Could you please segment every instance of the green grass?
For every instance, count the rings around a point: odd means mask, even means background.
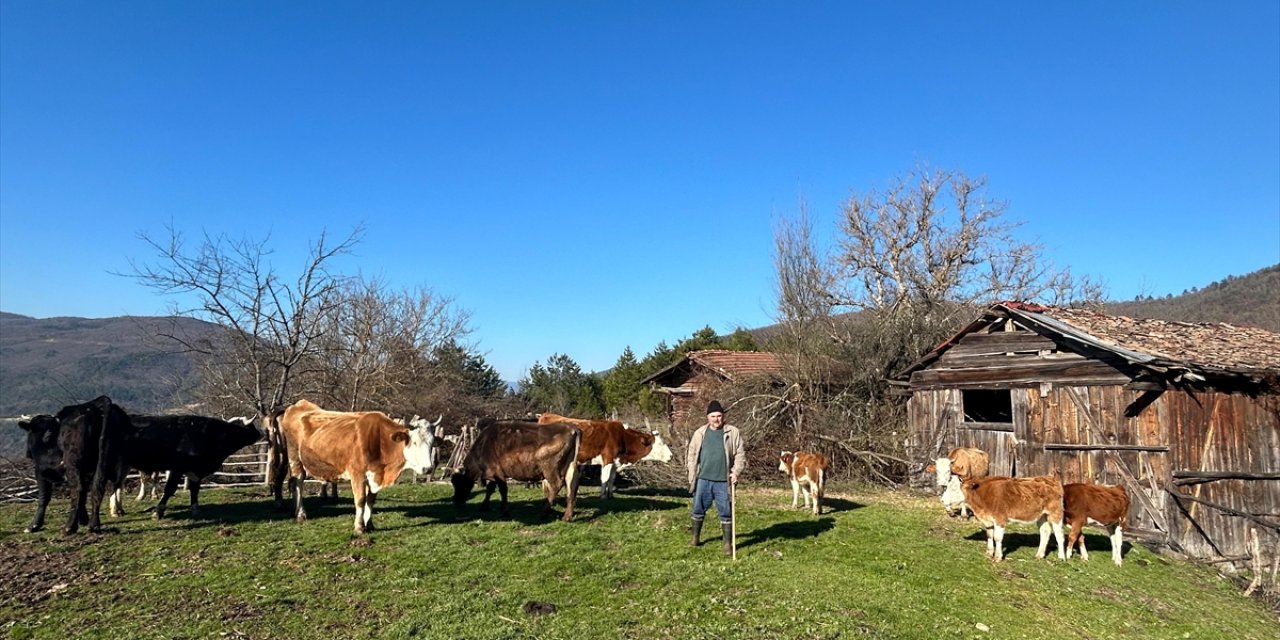
[[[375,513],[379,530],[360,540],[351,535],[354,511],[349,499],[331,505],[309,498],[310,522],[300,525],[273,511],[263,491],[203,491],[204,520],[190,520],[180,493],[164,522],[139,512],[108,521],[109,533],[65,536],[59,532],[68,502],[52,503],[48,531],[22,534],[34,506],[0,504],[0,637],[23,638],[770,638],[1208,638],[1272,640],[1280,635],[1277,616],[1204,567],[1163,557],[1137,545],[1127,551],[1123,568],[1112,566],[1106,536],[1090,533],[1091,562],[1035,561],[1036,536],[1029,526],[1006,535],[1007,561],[996,565],[984,558],[985,541],[975,524],[947,519],[933,498],[875,489],[832,490],[830,512],[820,517],[789,509],[790,491],[748,487],[739,495],[739,558],[735,563],[721,555],[717,540],[695,549],[688,546],[688,496],[625,490],[607,504],[586,487],[574,523],[539,519],[538,491],[513,488],[512,519],[476,512],[456,517],[446,485],[397,486],[385,490]],[[553,604],[557,612],[530,616],[523,609],[530,600]],[[704,537],[719,533],[710,519]]]

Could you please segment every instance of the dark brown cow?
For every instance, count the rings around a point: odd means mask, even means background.
[[[779,470],[787,474],[793,490],[792,508],[799,508],[799,495],[803,490],[804,500],[804,508],[808,509],[812,498],[812,511],[816,516],[821,514],[820,502],[824,494],[826,474],[829,464],[825,455],[813,452],[797,452],[781,451]]]
[[[562,520],[571,521],[576,500],[577,478],[577,460],[582,431],[573,425],[562,423],[540,425],[535,422],[511,421],[492,421],[482,427],[463,462],[462,468],[455,471],[451,479],[454,489],[454,503],[459,509],[464,506],[477,482],[485,485],[485,497],[480,509],[487,509],[494,489],[499,489],[503,516],[508,514],[508,479],[527,482],[542,481],[546,503],[544,514],[551,514],[554,502],[562,486],[567,488],[566,508]]]
[[[672,451],[656,431],[650,432],[627,428],[621,421],[595,420],[567,418],[553,413],[545,413],[538,416],[538,424],[569,423],[583,431],[577,458],[579,464],[601,464],[601,498],[612,498],[617,473],[628,466],[644,460],[652,460],[665,463],[671,461]]]
[[[1064,485],[1064,516],[1067,524],[1071,529],[1067,543],[1067,558],[1069,559],[1078,540],[1081,557],[1087,561],[1088,557],[1082,529],[1086,523],[1096,524],[1105,528],[1111,541],[1113,563],[1117,566],[1122,566],[1123,528],[1126,522],[1130,501],[1124,486],[1073,483]]]
[[[381,412],[329,412],[306,400],[300,400],[286,409],[280,418],[280,428],[288,449],[290,483],[295,497],[296,517],[300,522],[306,519],[302,498],[302,482],[309,475],[330,483],[341,479],[350,480],[356,509],[354,528],[357,535],[373,529],[372,512],[378,490],[395,483],[402,470],[408,467],[420,473],[430,473],[435,467],[434,428],[407,429]]]
[[[1038,523],[1041,537],[1036,559],[1045,557],[1051,528],[1057,541],[1059,559],[1065,559],[1063,540],[1063,488],[1061,482],[1054,476],[1019,478],[993,476],[961,483],[965,501],[984,528],[987,536],[987,555],[997,562],[1004,558],[1002,543],[1005,528],[1009,521]]]

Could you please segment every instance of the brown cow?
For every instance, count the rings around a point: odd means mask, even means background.
[[[1086,523],[1097,524],[1105,528],[1111,541],[1113,562],[1117,567],[1122,565],[1123,528],[1126,522],[1130,501],[1124,486],[1073,483],[1064,485],[1064,515],[1067,525],[1071,527],[1067,543],[1067,558],[1069,559],[1078,539],[1081,557],[1087,562],[1088,556],[1082,529]]]
[[[286,408],[280,419],[280,429],[287,445],[291,488],[295,496],[296,516],[299,522],[306,520],[302,497],[302,482],[309,475],[327,482],[350,480],[356,509],[354,528],[357,535],[373,529],[372,512],[378,490],[395,483],[402,470],[408,467],[419,473],[430,473],[435,467],[434,428],[409,429],[396,423],[382,412],[327,412],[305,399]]]
[[[670,461],[673,452],[656,431],[649,432],[628,428],[621,422],[605,420],[592,420],[568,418],[552,413],[545,413],[538,416],[538,424],[566,423],[571,424],[583,431],[577,458],[579,464],[601,464],[601,498],[612,498],[617,473],[631,464],[646,460],[652,460],[665,463]]]
[[[1040,542],[1036,559],[1045,557],[1051,528],[1057,541],[1059,559],[1065,559],[1063,540],[1063,486],[1055,476],[1020,478],[994,476],[960,483],[966,503],[983,526],[987,536],[987,555],[997,562],[1004,558],[1002,542],[1006,525],[1009,521],[1037,523],[1040,531]]]
[[[820,502],[824,494],[826,473],[829,464],[825,454],[801,451],[797,452],[781,451],[779,470],[787,474],[793,490],[792,508],[798,508],[799,495],[803,490],[804,498],[804,507],[809,508],[811,496],[812,498],[812,510],[815,515],[821,515]]]
[[[989,464],[989,456],[985,451],[975,448],[954,448],[946,456],[927,466],[926,471],[935,474],[936,486],[945,489],[940,496],[947,514],[968,516],[963,494],[960,489],[959,484],[966,480],[982,478],[988,476]]]
[[[507,479],[528,482],[541,480],[546,500],[544,514],[551,513],[554,502],[562,486],[567,487],[566,509],[563,518],[564,522],[572,519],[576,500],[577,476],[577,459],[582,431],[572,425],[564,423],[541,425],[535,422],[517,421],[490,421],[481,428],[463,462],[462,467],[454,472],[451,479],[454,489],[454,503],[460,509],[466,504],[477,481],[485,485],[485,497],[480,509],[487,509],[494,489],[500,489],[502,515],[509,515]]]

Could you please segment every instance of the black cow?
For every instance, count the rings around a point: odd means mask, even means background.
[[[500,490],[502,514],[507,514],[507,478],[528,482],[541,480],[546,500],[545,513],[549,514],[561,486],[567,486],[566,509],[562,519],[569,522],[573,516],[578,482],[576,460],[582,432],[572,425],[564,423],[540,425],[535,422],[492,422],[480,430],[460,469],[455,471],[451,479],[454,489],[454,503],[459,509],[464,506],[478,480],[487,487],[481,509],[487,509],[494,489]]]
[[[163,494],[154,511],[154,517],[163,518],[168,502],[185,476],[188,480],[192,517],[199,517],[198,499],[201,479],[215,473],[231,454],[258,441],[263,434],[256,426],[240,421],[229,422],[214,418],[194,415],[134,415],[130,418],[135,429],[125,445],[124,458],[127,467],[147,473],[169,471]],[[118,505],[113,495],[113,514]]]
[[[25,531],[30,533],[42,529],[47,507],[52,495],[53,486],[65,482],[62,467],[62,451],[58,445],[59,425],[57,419],[49,415],[37,415],[27,420],[19,421],[18,426],[25,431],[27,440],[26,455],[33,462],[38,492],[37,507],[34,519]]]
[[[72,503],[65,533],[75,533],[81,524],[87,524],[90,531],[100,531],[100,508],[108,483],[114,489],[122,485],[126,469],[122,455],[124,445],[133,430],[129,417],[105,395],[86,403],[66,406],[55,417],[39,416],[19,425],[28,433],[28,455],[34,463],[39,492],[36,515],[25,531],[34,532],[43,528],[45,512],[55,483],[66,482],[71,492]]]

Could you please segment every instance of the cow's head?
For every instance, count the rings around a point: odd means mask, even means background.
[[[260,416],[255,418],[243,416],[229,418],[225,422],[236,427],[232,430],[234,443],[239,448],[253,444],[267,436],[267,430],[264,426],[267,418]]]
[[[54,482],[61,482],[63,478],[63,453],[58,442],[60,424],[55,417],[47,415],[38,415],[18,423],[19,427],[27,432],[27,457],[32,460],[37,475]]]
[[[781,451],[780,458],[779,471],[786,473],[790,473],[794,458],[794,453],[789,451]]]
[[[650,451],[643,459],[666,463],[672,459],[673,455],[672,451],[668,445],[663,439],[657,430],[652,430],[651,435],[653,440]]]
[[[964,492],[962,488],[962,481],[960,477],[955,475],[951,475],[947,485],[941,496],[941,500],[948,515],[953,516],[958,516],[963,512],[966,505],[966,500]]]
[[[475,478],[469,474],[462,470],[457,470],[451,475],[451,480],[454,490],[453,501],[456,507],[462,508],[470,497],[476,483]]]
[[[436,431],[442,420],[442,414],[436,421],[432,422],[416,416],[409,421],[412,427],[408,432],[408,440],[404,450],[405,466],[419,474],[429,474],[435,469],[437,456]]]
[[[929,467],[934,470],[936,487],[941,488],[949,486],[953,477],[952,470],[952,461],[947,457],[940,457]]]

